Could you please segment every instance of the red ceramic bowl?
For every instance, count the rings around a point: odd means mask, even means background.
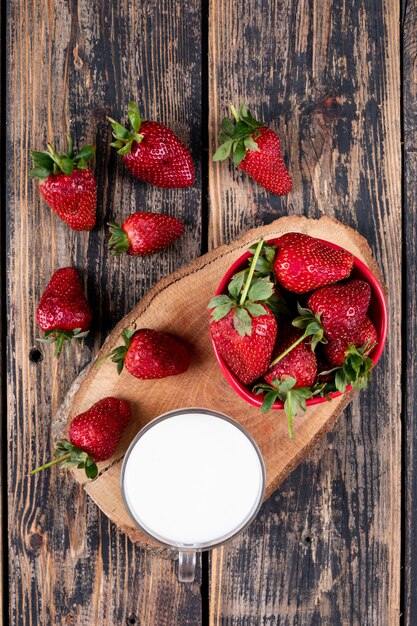
[[[376,328],[378,336],[378,343],[370,355],[375,365],[380,358],[386,341],[388,322],[387,307],[383,291],[379,283],[368,267],[355,256],[350,278],[356,278],[361,279],[369,283],[372,292],[370,305],[367,313]],[[226,379],[239,396],[254,406],[261,407],[264,396],[255,394],[233,374],[226,363],[218,352],[212,340],[215,356]],[[218,287],[215,295],[228,294],[227,287],[233,275],[247,266],[246,260],[252,255],[247,252],[236,260],[226,273]],[[327,401],[327,398],[315,397],[306,401],[307,407]],[[342,250],[340,246],[324,240],[320,240],[325,244],[335,249]],[[283,403],[277,400],[271,408],[276,409],[283,409]],[[328,395],[333,398],[340,396],[341,392],[335,392]],[[275,240],[271,239],[265,242],[272,244]],[[349,385],[346,390],[352,389]]]

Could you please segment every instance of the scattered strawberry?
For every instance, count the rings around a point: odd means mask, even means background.
[[[124,163],[134,176],[148,183],[165,188],[175,188],[192,186],[195,178],[193,161],[188,150],[176,135],[164,125],[151,121],[143,121],[140,116],[139,110],[135,103],[130,102],[128,106],[128,117],[132,128],[132,132],[112,119],[108,118],[112,125],[115,140],[111,145],[118,149],[118,154],[123,155]]]
[[[32,152],[32,157],[36,167],[29,172],[30,176],[40,180],[39,187],[40,193],[49,205],[65,223],[75,230],[79,231],[92,229],[96,222],[96,213],[97,191],[96,182],[93,174],[86,163],[94,156],[95,148],[89,145],[82,148],[78,153],[74,152],[71,137],[67,134],[68,146],[68,153],[58,154],[49,143],[47,152]]]
[[[58,443],[55,453],[56,458],[52,461],[31,471],[32,475],[53,465],[60,463],[62,467],[69,467],[76,466],[80,469],[84,469],[88,478],[95,478],[98,473],[96,462],[109,459],[114,453],[119,443],[123,433],[131,418],[131,409],[128,402],[112,397],[106,397],[96,403],[85,412],[75,417],[70,424],[69,433],[69,440],[63,440]]]
[[[219,136],[221,144],[213,158],[216,162],[227,159],[231,154],[234,165],[245,172],[270,192],[279,195],[287,195],[292,188],[292,181],[285,166],[281,152],[280,140],[275,132],[264,124],[257,121],[252,117],[246,106],[242,101],[238,114],[235,108],[231,107],[235,120],[235,124],[228,118],[223,119]]]
[[[183,223],[174,217],[146,212],[137,212],[127,218],[121,226],[114,223],[109,223],[110,229],[110,235],[109,246],[116,255],[127,253],[133,255],[147,255],[163,249],[183,234],[185,229]]]
[[[345,250],[337,250],[327,245],[318,239],[310,236],[298,233],[287,233],[275,241],[278,248],[274,264],[274,269],[278,280],[283,287],[297,294],[301,294],[346,278],[350,275],[353,265],[353,255]]]
[[[263,242],[259,241],[248,273],[241,273],[235,276],[228,286],[228,295],[224,294],[214,297],[207,307],[211,309],[210,330],[212,339],[219,353],[239,380],[245,384],[251,383],[264,373],[268,367],[274,346],[277,330],[277,323],[271,310],[261,302],[265,301],[273,295],[274,285],[266,278],[260,278],[253,280],[255,269],[262,250]]]
[[[111,356],[113,362],[117,363],[117,370],[120,375],[124,366],[128,372],[139,379],[158,379],[181,374],[187,370],[190,364],[190,358],[187,348],[176,338],[169,334],[150,329],[141,329],[136,331],[125,329],[122,333],[124,345],[117,348],[103,358],[99,362]]]
[[[369,306],[371,295],[371,290],[369,284],[361,280],[356,279],[344,284],[339,284],[323,287],[312,293],[308,298],[307,305],[314,315],[320,317],[324,332],[328,340],[331,340],[348,336],[363,323]]]
[[[317,359],[309,344],[308,345],[305,339],[299,343],[287,354],[268,370],[264,376],[266,382],[272,385],[274,379],[281,380],[283,376],[290,376],[296,379],[296,383],[293,387],[309,387],[313,385],[317,374]],[[274,350],[272,358],[277,357],[298,339],[302,336],[302,332],[286,323],[280,330]]]
[[[353,345],[357,348],[367,345],[368,349],[365,353],[366,357],[377,343],[378,337],[377,332],[369,317],[365,317],[365,318],[361,325],[353,331],[351,335],[340,338],[334,339],[324,346],[324,352],[329,362],[334,366],[343,366],[345,360],[346,352],[349,346]]]
[[[74,338],[82,340],[88,333],[92,317],[92,312],[83,291],[82,285],[76,270],[70,267],[66,267],[55,272],[40,300],[36,313],[38,325],[45,333],[45,337],[40,340],[49,343],[56,343],[56,356],[60,354],[65,341],[69,342]]]

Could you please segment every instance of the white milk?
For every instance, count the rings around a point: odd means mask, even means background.
[[[152,535],[165,543],[178,546],[211,544],[227,538],[244,526],[256,509],[262,496],[263,478],[261,461],[252,443],[242,431],[226,420],[204,413],[193,412],[171,417],[159,422],[140,437],[128,456],[125,466],[124,479],[125,498],[131,513],[139,524]]]

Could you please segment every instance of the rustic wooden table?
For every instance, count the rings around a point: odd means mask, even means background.
[[[2,351],[3,424],[2,428],[3,624],[22,625],[49,624],[171,626],[285,626],[388,626],[417,624],[417,531],[417,461],[412,350],[417,331],[415,266],[417,238],[415,181],[417,177],[416,0],[338,0],[318,1],[154,0],[58,0],[46,2],[10,0],[2,15],[2,163],[7,163],[2,183]],[[69,475],[55,471],[28,480],[28,470],[51,453],[50,420],[78,372],[89,362],[112,327],[158,279],[210,249],[239,236],[250,227],[287,214],[336,217],[367,237],[390,291],[390,340],[368,390],[355,398],[332,432],[264,505],[254,524],[232,543],[203,557],[194,585],[178,584],[175,564],[136,547],[112,525]],[[37,185],[28,178],[30,149],[60,138],[69,129],[77,141],[97,145],[98,225],[90,234],[71,231],[41,202]],[[110,148],[110,131],[105,116],[123,118],[129,99],[138,101],[145,116],[167,123],[191,148],[197,168],[196,184],[189,190],[160,190],[131,178]],[[272,196],[237,171],[211,160],[221,117],[241,97],[280,133],[295,189],[285,199]],[[65,264],[78,267],[95,310],[94,329],[85,346],[56,362],[49,350],[36,344],[35,307],[50,275]],[[150,207],[184,218],[188,232],[169,254],[142,260],[110,257],[105,242],[105,222]]]

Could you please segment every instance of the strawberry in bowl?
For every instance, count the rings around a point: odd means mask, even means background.
[[[288,417],[289,435],[293,438],[292,417],[307,407],[332,399],[351,388],[363,389],[370,379],[371,371],[382,354],[387,332],[387,310],[382,288],[368,267],[346,250],[332,243],[299,233],[287,233],[277,239],[259,242],[237,260],[226,273],[208,307],[210,311],[210,332],[215,355],[224,375],[233,389],[246,401],[266,412],[272,409],[284,409]],[[257,338],[257,315],[261,321],[266,311],[275,317],[276,325],[270,323],[263,336],[264,351],[252,349],[260,344]],[[242,338],[241,318],[251,317],[251,325],[247,324]],[[246,370],[250,370],[253,375],[246,377]],[[241,351],[244,341],[248,350]],[[241,360],[237,368],[237,353]],[[246,307],[247,316],[240,311]]]

